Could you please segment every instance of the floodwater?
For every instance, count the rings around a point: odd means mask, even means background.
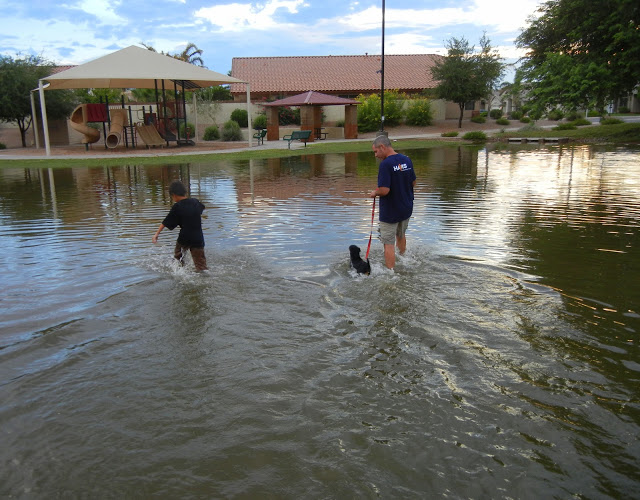
[[[104,168],[0,169],[0,244],[3,249],[0,330],[0,497],[30,498],[638,498],[640,474],[640,151],[626,148],[538,146],[489,150],[453,147],[409,151],[418,175],[414,217],[408,230],[408,249],[393,273],[383,267],[382,245],[373,237],[371,277],[358,276],[349,268],[347,247],[354,243],[366,250],[371,224],[370,190],[375,186],[377,168],[372,154],[321,155],[279,159]],[[170,206],[166,187],[179,177],[206,206],[204,225],[209,274],[195,274],[191,262],[182,268],[171,258],[176,232],[164,231],[155,247],[150,239]]]

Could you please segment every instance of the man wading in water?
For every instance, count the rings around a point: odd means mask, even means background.
[[[414,189],[416,182],[416,177],[411,158],[396,152],[392,147],[389,138],[385,135],[380,135],[374,140],[372,148],[376,157],[381,160],[378,175],[378,187],[370,193],[370,197],[380,196],[379,211],[379,223],[380,239],[384,246],[385,266],[392,270],[395,266],[395,246],[397,246],[401,256],[406,251],[406,232],[413,209]]]

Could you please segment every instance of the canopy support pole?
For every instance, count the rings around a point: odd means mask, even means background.
[[[194,142],[197,143],[198,141],[197,137],[198,135],[198,119],[197,98],[197,93],[195,90],[192,95],[193,107],[195,119],[195,123]]]
[[[248,146],[252,148],[252,140],[253,136],[252,131],[252,123],[251,108],[250,89],[250,85],[247,81],[246,86],[246,94],[248,125]]]
[[[39,79],[39,86],[38,86],[40,101],[41,111],[43,126],[43,131],[45,142],[46,156],[51,156],[50,140],[48,130],[48,123],[46,111],[46,106],[44,94],[44,90],[43,81]]]
[[[36,110],[35,106],[34,91],[33,89],[30,93],[30,98],[32,118],[32,124],[36,148],[39,149],[40,147],[39,137],[38,130],[38,123]]]

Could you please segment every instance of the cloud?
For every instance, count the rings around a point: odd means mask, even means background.
[[[228,31],[237,32],[249,29],[262,30],[274,29],[282,24],[276,19],[282,10],[291,14],[297,14],[299,7],[304,6],[304,0],[271,0],[264,4],[249,4],[233,3],[201,8],[193,14],[197,18],[219,28],[223,32]]]
[[[115,8],[120,6],[121,1],[117,0],[81,0],[74,4],[68,4],[64,6],[73,10],[79,10],[97,19],[99,24],[113,24],[122,22],[125,20],[115,12]]]

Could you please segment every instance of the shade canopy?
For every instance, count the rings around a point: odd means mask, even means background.
[[[152,88],[165,86],[168,90],[174,87],[174,81],[178,86],[187,90],[233,83],[246,83],[241,80],[219,73],[155,52],[136,46],[128,47],[72,68],[49,76],[42,79],[50,84],[46,90],[89,88]]]
[[[302,106],[307,105],[316,106],[343,105],[360,104],[360,102],[352,99],[343,98],[314,91],[308,91],[300,94],[284,98],[279,100],[264,104],[264,106]]]

